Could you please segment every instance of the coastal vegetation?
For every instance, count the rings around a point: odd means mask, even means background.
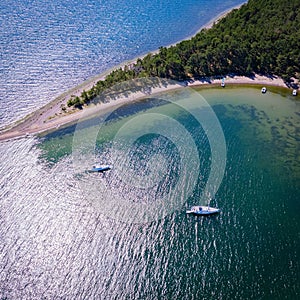
[[[291,82],[293,78],[300,79],[300,53],[299,49],[300,31],[300,0],[250,0],[239,9],[235,9],[209,29],[203,29],[191,39],[183,41],[171,47],[160,47],[158,53],[150,53],[144,57],[139,59],[134,63],[112,71],[105,79],[97,82],[90,90],[82,92],[81,96],[73,96],[68,100],[67,105],[79,108],[93,100],[105,90],[118,83],[137,78],[156,76],[180,81],[208,77],[221,77],[229,74],[250,76],[256,73],[269,76],[278,75],[287,82]]]

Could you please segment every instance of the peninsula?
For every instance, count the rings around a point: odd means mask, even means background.
[[[300,76],[300,53],[299,49],[300,23],[300,2],[296,0],[250,0],[238,9],[234,9],[224,16],[203,29],[190,39],[168,47],[160,47],[156,53],[150,53],[145,56],[123,65],[106,74],[93,78],[23,119],[0,132],[0,140],[13,138],[52,129],[79,119],[83,110],[92,105],[94,110],[116,105],[116,101],[107,102],[104,95],[114,85],[130,80],[142,78],[153,77],[177,81],[179,83],[166,88],[178,88],[183,83],[189,85],[210,84],[220,84],[222,78],[226,78],[226,84],[235,83],[254,83],[266,85],[275,85],[298,88],[298,84]],[[118,101],[130,101],[146,95],[138,93],[134,96],[116,100]],[[158,85],[152,92],[159,92],[166,89]]]

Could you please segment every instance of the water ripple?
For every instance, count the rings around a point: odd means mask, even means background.
[[[158,48],[178,41],[190,35],[216,15],[229,7],[244,2],[240,0],[228,1],[216,0],[213,4],[207,0],[197,1],[193,0],[185,1],[151,1],[118,1],[112,0],[98,1],[88,0],[84,1],[74,0],[63,1],[59,0],[51,1],[16,1],[8,0],[0,3],[0,28],[0,127],[20,118],[33,111],[52,100],[63,92],[80,83],[86,79],[102,72],[107,69],[124,61]],[[194,23],[189,23],[192,18]]]

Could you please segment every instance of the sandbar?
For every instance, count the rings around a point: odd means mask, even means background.
[[[65,106],[68,100],[73,95],[80,96],[83,90],[89,90],[97,81],[102,80],[113,70],[135,62],[138,59],[133,59],[115,67],[88,80],[64,93],[53,101],[22,119],[8,126],[0,131],[0,141],[36,134],[58,128],[69,123],[74,122],[82,118],[83,112],[86,117],[88,114],[93,115],[101,110],[108,109],[116,105],[123,104],[149,96],[139,92],[131,94],[130,96],[118,98],[117,100],[112,100],[108,103],[103,103],[84,107],[83,110],[76,110],[63,112],[61,107]],[[278,77],[267,77],[256,74],[252,77],[240,76],[226,76],[225,80],[226,84],[249,84],[270,85],[283,87],[287,87],[283,80]],[[207,77],[197,80],[192,80],[185,83],[187,86],[196,87],[194,86],[220,85],[222,79],[214,77]],[[151,90],[151,95],[158,93],[183,87],[183,83],[179,83],[166,86],[159,86]],[[240,5],[224,12],[216,17],[200,29],[207,28],[211,28],[213,24],[228,14],[233,9],[239,9]],[[139,56],[141,59],[143,56]]]

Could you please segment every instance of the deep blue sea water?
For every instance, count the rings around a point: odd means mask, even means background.
[[[124,61],[183,39],[195,33],[198,29],[220,13],[246,1],[238,0],[189,0],[185,1],[175,0],[57,0],[50,1],[41,0],[4,0],[0,4],[0,128],[23,116],[54,99],[63,92],[92,76],[96,75]]]
[[[74,126],[64,128],[43,137],[29,137],[0,143],[0,299],[188,299],[291,299],[299,299],[300,293],[300,238],[299,203],[300,185],[300,103],[292,98],[282,96],[269,90],[262,95],[259,88],[218,88],[199,90],[211,106],[219,120],[225,138],[227,162],[220,187],[210,203],[222,209],[219,215],[203,218],[186,215],[185,211],[190,205],[199,204],[207,179],[211,174],[212,148],[203,132],[204,119],[199,124],[195,118],[197,109],[205,117],[207,110],[199,107],[199,98],[195,98],[189,111],[183,111],[177,106],[162,102],[166,97],[162,95],[115,109],[114,116],[99,129],[99,118],[87,122],[74,133]],[[113,164],[113,169],[105,174],[91,174],[84,171],[95,161]],[[129,149],[122,139],[116,138],[116,131],[139,136]],[[182,137],[190,135],[197,148],[197,153],[191,152],[189,146]],[[186,87],[172,95],[173,99],[185,99]],[[169,121],[178,122],[185,132],[169,127]],[[156,122],[145,122],[158,116],[169,117]],[[198,156],[201,168],[195,173],[195,160]],[[190,195],[181,198],[183,189],[190,189]],[[95,127],[98,136],[94,144],[92,138]],[[87,148],[95,152],[92,161]],[[164,134],[157,134],[165,128]],[[183,164],[182,157],[188,158]]]
[[[77,173],[74,166],[75,156],[72,127],[41,137],[30,137],[0,142],[0,299],[223,299],[299,299],[300,249],[299,195],[300,191],[300,112],[299,101],[270,87],[267,94],[261,95],[259,88],[219,88],[198,90],[205,97],[217,116],[225,136],[227,161],[222,183],[211,204],[222,208],[219,215],[207,218],[198,218],[185,215],[185,208],[198,203],[209,175],[212,151],[203,132],[193,115],[180,112],[170,105],[157,105],[156,99],[133,103],[115,111],[116,118],[107,123],[97,138],[96,153],[98,160],[115,164],[113,170],[106,174]],[[58,1],[32,0],[17,1],[5,0],[0,3],[0,127],[21,117],[86,79],[117,64],[163,45],[168,45],[192,34],[212,17],[243,1]],[[153,117],[153,112],[165,115],[184,126],[185,134],[170,129],[163,123],[154,123],[156,129],[166,128],[165,135],[151,134],[141,135],[127,156],[121,143],[115,147],[113,135],[116,130],[140,114]],[[197,181],[189,197],[180,199],[182,206],[151,222],[132,223],[124,220],[124,216],[130,216],[132,206],[159,204],[159,196],[178,196],[170,193],[180,182],[189,189],[193,178]],[[181,148],[169,138],[168,133],[182,136],[190,134],[196,144],[201,169],[192,179],[181,161],[181,153],[189,157],[188,166],[194,165],[194,159],[188,147]],[[158,183],[153,190],[148,186],[130,186],[131,176],[126,176],[129,167],[136,179],[150,177]],[[113,216],[107,208],[112,206],[97,189],[105,186],[109,196],[119,195]],[[135,127],[126,127],[133,134],[148,129],[141,117]],[[115,161],[111,160],[111,148],[120,151]],[[85,163],[89,166],[88,158],[83,156]],[[88,126],[85,135],[91,134]],[[185,180],[179,181],[181,174]]]

